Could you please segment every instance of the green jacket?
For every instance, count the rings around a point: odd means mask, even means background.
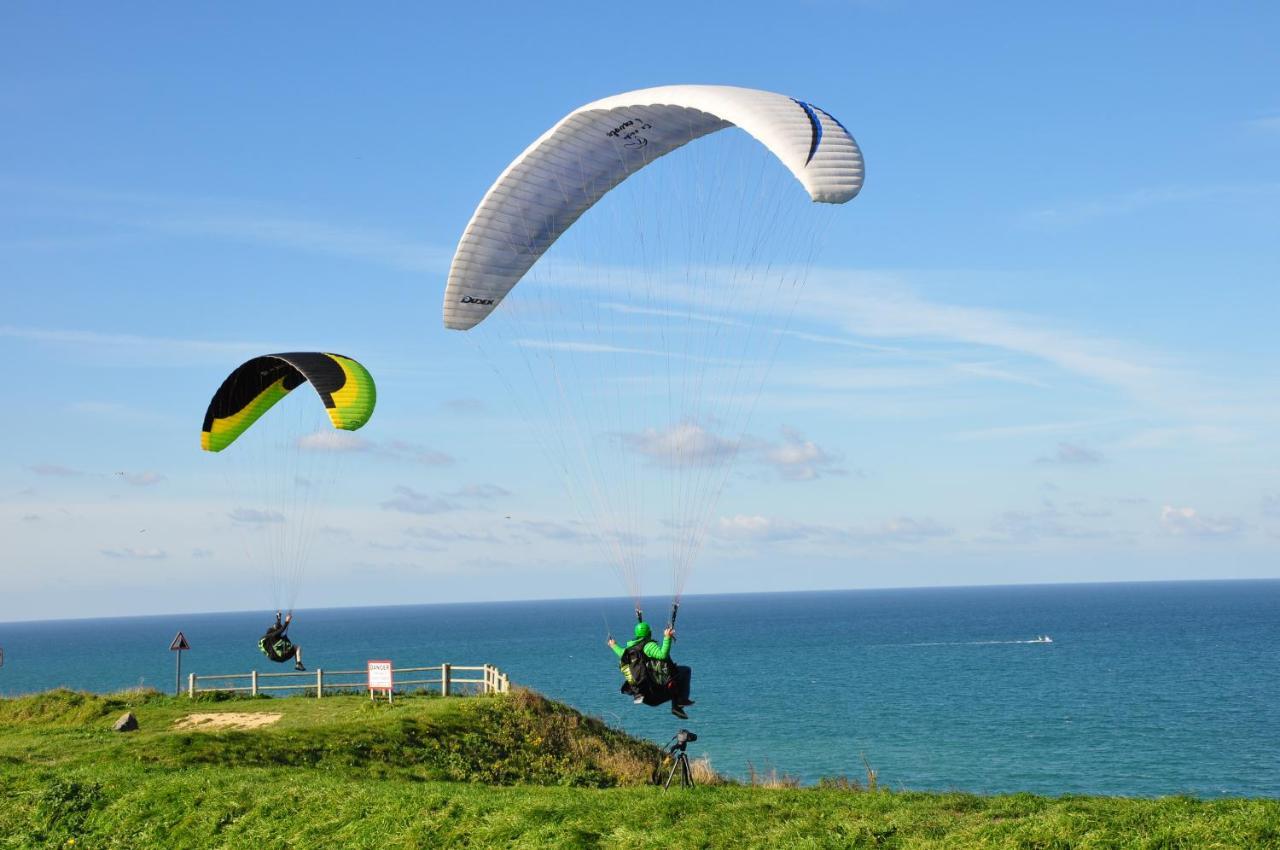
[[[612,648],[616,656],[621,657],[627,649],[641,643],[645,644],[642,649],[645,655],[656,660],[665,660],[669,658],[672,638],[664,636],[660,645],[654,638],[637,638],[630,641],[624,646],[616,643]]]

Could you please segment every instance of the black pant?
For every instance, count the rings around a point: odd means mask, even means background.
[[[691,679],[691,667],[676,664],[671,680],[665,685],[660,686],[650,685],[640,690],[639,695],[643,697],[644,704],[651,706],[661,705],[668,701],[672,701],[675,706],[682,706],[688,703]],[[635,689],[627,690],[628,686],[624,686],[624,692],[635,693]]]
[[[674,701],[675,705],[680,706],[686,704],[689,700],[691,681],[691,668],[687,666],[677,665],[675,668],[675,674],[673,678],[675,694]]]

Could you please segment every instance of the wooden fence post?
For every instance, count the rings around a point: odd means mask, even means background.
[[[450,695],[451,683],[451,664],[444,662],[441,666],[441,694],[446,697]]]
[[[188,684],[189,698],[195,698],[197,677],[195,673],[189,673],[189,682]]]
[[[258,696],[259,681],[258,678],[258,671],[254,670],[250,674],[250,695],[254,697]]]
[[[316,695],[317,699],[322,698],[324,683],[323,672],[322,668],[316,668]]]

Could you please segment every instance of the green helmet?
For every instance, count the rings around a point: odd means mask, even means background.
[[[637,623],[634,630],[634,634],[637,639],[642,639],[649,638],[652,634],[650,626],[645,622],[642,621]]]

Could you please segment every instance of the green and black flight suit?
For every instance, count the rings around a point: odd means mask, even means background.
[[[280,612],[277,612],[274,624],[268,628],[258,644],[259,648],[269,660],[278,663],[282,663],[295,658],[299,649],[290,640],[286,634],[290,623],[282,621]]]
[[[645,705],[656,706],[671,700],[674,709],[692,704],[689,698],[691,679],[691,667],[678,665],[670,657],[672,639],[665,634],[660,644],[653,636],[648,624],[640,621],[635,628],[635,638],[624,646],[616,644],[611,647],[621,662],[620,666],[625,680],[620,689],[623,693],[642,698]],[[639,649],[647,661],[642,671],[636,670],[636,665],[629,665],[628,650]]]

